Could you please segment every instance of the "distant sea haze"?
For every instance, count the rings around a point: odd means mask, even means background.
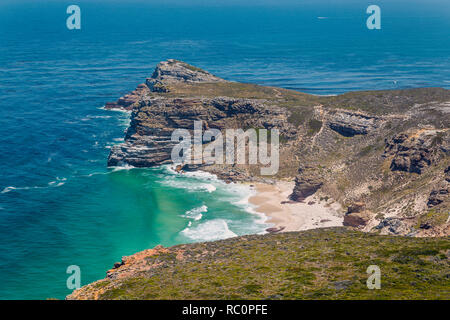
[[[123,256],[161,244],[167,246],[187,242],[211,240],[263,231],[267,226],[264,217],[256,215],[247,201],[253,190],[244,186],[228,185],[207,174],[178,175],[168,166],[148,169],[106,168],[106,160],[111,146],[121,142],[131,114],[104,110],[102,106],[132,90],[150,76],[157,62],[171,58],[182,60],[229,80],[276,86],[323,95],[337,94],[357,90],[391,89],[436,86],[450,89],[450,23],[448,5],[434,6],[417,3],[406,10],[403,3],[382,0],[382,30],[367,30],[365,7],[355,1],[338,5],[310,2],[293,6],[197,6],[97,1],[80,1],[82,16],[81,30],[67,30],[66,25],[66,2],[13,2],[0,3],[0,145],[2,149],[0,173],[0,299],[30,299],[63,298],[70,293],[66,286],[66,268],[71,265],[80,266],[83,285],[104,277],[104,272]]]

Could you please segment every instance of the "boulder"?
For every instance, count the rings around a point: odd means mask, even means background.
[[[357,202],[350,204],[347,209],[347,214],[355,213],[359,213],[364,211],[365,209],[365,203],[361,202]]]
[[[369,219],[369,214],[365,210],[365,203],[361,202],[356,202],[354,203],[353,203],[348,206],[347,211],[344,217],[343,224],[345,226],[356,227],[365,226],[367,223]]]
[[[350,214],[346,214],[344,217],[343,224],[344,226],[355,227],[365,226],[369,220],[366,214],[360,213],[354,213]]]
[[[387,228],[389,232],[395,234],[399,234],[403,225],[403,224],[400,219],[391,217],[390,217],[382,220],[375,228],[376,229],[380,230],[386,228]]]
[[[291,200],[299,202],[303,201],[309,196],[313,195],[316,191],[322,187],[323,183],[320,178],[313,175],[310,175],[302,173],[295,178],[295,185],[292,193],[289,197]]]
[[[266,231],[270,233],[275,233],[280,232],[286,228],[283,226],[279,227],[275,227],[267,228]]]

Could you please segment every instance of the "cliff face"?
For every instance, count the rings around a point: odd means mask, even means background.
[[[205,129],[215,129],[224,130],[228,128],[254,127],[279,128],[288,135],[294,128],[287,123],[287,113],[280,108],[268,106],[263,100],[222,97],[212,98],[169,98],[151,97],[140,100],[137,108],[133,111],[131,125],[126,134],[126,143],[113,147],[108,160],[108,165],[113,166],[124,163],[139,167],[153,166],[170,161],[171,151],[175,143],[171,141],[171,134],[176,129],[183,129],[194,130],[194,121],[202,121]]]
[[[450,146],[450,91],[438,88],[425,88],[406,90],[355,92],[332,97],[319,97],[289,90],[226,81],[198,68],[176,60],[159,63],[151,77],[134,91],[105,107],[132,110],[131,124],[126,133],[125,142],[112,148],[108,161],[109,166],[128,164],[139,167],[152,166],[170,162],[170,154],[174,144],[171,140],[172,131],[179,128],[193,131],[195,120],[202,120],[204,129],[259,128],[280,130],[280,169],[274,177],[260,177],[260,165],[213,165],[204,163],[184,166],[183,170],[200,169],[212,172],[226,180],[246,180],[295,179],[296,184],[290,199],[300,201],[315,193],[322,198],[340,202],[347,209],[344,224],[363,230],[389,234],[433,236],[450,234],[448,215],[450,206],[448,173]],[[351,209],[356,204],[362,204],[358,210]]]

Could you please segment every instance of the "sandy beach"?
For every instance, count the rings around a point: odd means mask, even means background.
[[[254,196],[250,197],[249,202],[255,206],[255,211],[265,214],[268,218],[268,223],[273,224],[275,228],[282,228],[282,232],[291,231],[298,231],[324,227],[342,226],[343,218],[340,205],[336,202],[321,200],[315,195],[309,197],[303,202],[291,202],[288,197],[292,192],[294,186],[294,182],[278,181],[274,184],[270,184],[258,183],[254,185],[256,192]]]

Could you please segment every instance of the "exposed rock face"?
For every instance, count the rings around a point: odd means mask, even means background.
[[[446,182],[442,182],[438,187],[432,190],[428,199],[428,203],[427,204],[430,208],[438,205],[445,201],[448,197],[450,193],[450,183]]]
[[[210,82],[224,82],[226,81],[213,75],[208,72],[190,65],[186,63],[172,59],[158,63],[151,78],[146,79],[146,84],[141,84],[132,92],[120,98],[115,102],[110,102],[106,103],[105,108],[110,109],[121,109],[132,110],[136,102],[137,102],[150,92],[164,93],[170,91],[170,84],[173,84],[183,82],[193,83]]]
[[[450,166],[444,170],[444,179],[437,185],[436,185],[430,193],[427,204],[428,207],[431,208],[439,205],[445,201],[449,199],[450,191]]]
[[[142,100],[138,108],[132,113],[130,126],[127,132],[124,143],[113,147],[108,159],[108,165],[113,166],[124,164],[128,164],[138,167],[154,166],[171,160],[171,151],[178,142],[171,142],[171,135],[175,129],[187,129],[191,131],[193,137],[194,121],[203,121],[204,128],[213,128],[221,130],[228,128],[237,128],[242,125],[249,127],[279,128],[282,133],[289,136],[292,132],[292,128],[286,121],[287,113],[279,108],[265,105],[264,101],[253,99],[238,99],[222,97],[212,99],[204,98],[158,98]]]
[[[355,202],[357,203],[352,203],[352,204],[348,206],[347,213],[347,214],[356,213],[357,213],[361,212],[365,210],[365,203],[359,202]]]
[[[330,113],[328,121],[328,126],[333,130],[344,136],[348,137],[352,137],[356,135],[363,135],[367,134],[372,131],[377,129],[380,125],[381,120],[379,117],[367,115],[359,112],[341,111]]]
[[[221,82],[226,81],[215,76],[208,72],[199,68],[195,67],[183,62],[172,59],[161,62],[158,64],[151,78],[149,79],[154,79],[166,84],[181,82],[189,82],[193,83],[204,82]]]
[[[409,234],[415,230],[421,234],[445,234],[450,227],[448,222],[437,230],[435,223],[428,229],[418,228],[418,217],[432,210],[441,213],[449,209],[448,185],[450,181],[449,154],[450,90],[435,88],[357,92],[331,97],[319,97],[284,89],[225,81],[205,71],[176,60],[170,60],[158,64],[151,78],[132,92],[105,107],[131,110],[131,122],[123,143],[112,148],[108,160],[110,166],[129,164],[138,167],[154,166],[171,162],[171,153],[176,142],[170,140],[175,129],[186,129],[192,134],[194,122],[201,119],[204,129],[218,129],[224,134],[224,129],[278,129],[280,133],[280,160],[278,174],[270,179],[295,179],[295,185],[289,201],[301,201],[317,192],[339,203],[353,203],[344,218],[344,224],[370,231],[383,222],[381,231],[388,233]],[[215,174],[226,182],[241,181],[271,182],[258,174],[262,165],[209,164],[201,161],[178,167],[180,172],[200,169]],[[357,202],[364,202],[364,208],[358,208]]]
[[[151,78],[146,79],[146,84],[152,92],[160,92],[158,93],[170,92],[170,84],[182,82],[190,83],[213,82],[223,82],[226,81],[213,75],[208,72],[183,62],[172,59],[169,59],[158,64]]]
[[[295,179],[295,186],[291,195],[290,194],[290,199],[294,201],[303,201],[309,196],[314,194],[318,190],[322,187],[323,183],[317,176],[310,171],[308,173],[307,168],[309,167],[299,167],[299,175]]]
[[[445,136],[445,131],[430,130],[420,129],[422,130],[401,133],[386,141],[386,145],[384,155],[386,157],[393,156],[390,167],[392,171],[399,171],[412,172],[420,174],[427,167],[431,165],[435,160],[438,155],[438,150],[442,149],[444,153],[448,151],[448,138],[446,142],[443,137]]]
[[[393,234],[399,234],[402,228],[404,228],[404,226],[401,221],[400,219],[390,217],[390,218],[383,219],[378,226],[374,227],[379,230],[386,228],[387,228],[388,231]]]
[[[349,215],[345,215],[344,217],[343,224],[344,226],[355,227],[365,226],[367,224],[368,218],[360,214],[353,214]]]
[[[347,212],[345,216],[344,217],[343,225],[345,226],[356,227],[365,226],[367,223],[369,219],[369,215],[365,210],[365,204],[361,202],[356,202],[348,206]]]
[[[150,92],[150,91],[146,84],[140,84],[135,90],[128,94],[120,98],[115,102],[108,102],[105,104],[105,108],[108,109],[120,109],[131,110],[133,109],[133,105],[141,99],[141,97]]]

